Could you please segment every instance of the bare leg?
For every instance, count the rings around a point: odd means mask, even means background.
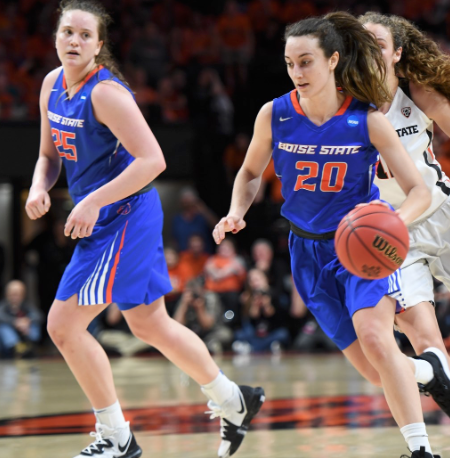
[[[125,318],[134,335],[157,349],[173,363],[201,385],[206,385],[215,379],[219,373],[219,369],[209,353],[204,343],[197,335],[187,328],[174,320],[167,313],[162,296],[149,306],[142,305],[123,312]]]
[[[352,364],[359,373],[367,380],[371,383],[375,385],[380,387],[382,386],[381,381],[379,374],[372,364],[368,360],[361,347],[359,340],[357,340],[348,347],[342,352],[346,357]]]
[[[100,409],[113,404],[117,399],[111,368],[108,358],[102,347],[86,329],[93,319],[107,307],[107,305],[79,306],[77,294],[66,301],[55,300],[49,313],[48,320],[48,331],[53,341],[61,353],[82,389],[95,409]]]
[[[439,328],[434,309],[431,303],[427,302],[422,302],[414,306],[409,308],[403,313],[396,316],[396,322],[401,329],[406,335],[410,341],[417,355],[423,353],[427,348],[432,347],[438,348],[446,355],[448,363],[450,367],[450,358],[442,338],[442,335]]]
[[[379,374],[388,404],[396,422],[401,427],[414,423],[423,423],[423,416],[421,408],[420,397],[414,377],[414,364],[398,349],[392,330],[395,311],[395,301],[391,298],[384,296],[376,307],[363,309],[356,312],[353,317],[353,322],[363,351],[367,358]]]

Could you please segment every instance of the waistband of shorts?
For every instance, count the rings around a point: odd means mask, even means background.
[[[153,189],[153,185],[154,184],[150,183],[148,184],[138,191],[129,196],[130,197],[135,197],[148,192],[152,189]]]
[[[303,230],[290,221],[290,228],[293,233],[298,236],[303,238],[315,240],[330,240],[334,238],[336,231],[333,231],[320,234],[311,233]]]

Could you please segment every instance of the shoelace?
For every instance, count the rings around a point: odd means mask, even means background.
[[[212,410],[206,411],[205,410],[205,414],[209,414],[211,420],[217,418],[217,417],[224,418],[226,415],[225,411],[223,410],[221,406],[217,404],[210,400],[209,402],[208,400],[207,406]]]
[[[104,432],[102,428],[96,426],[96,431],[94,432],[90,432],[90,437],[95,437],[95,441],[83,450],[90,453],[93,452],[102,452],[104,448],[107,448],[112,447],[112,443],[107,438],[106,440],[103,436]]]

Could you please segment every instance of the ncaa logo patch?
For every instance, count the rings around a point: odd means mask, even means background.
[[[125,204],[127,205],[123,205],[117,210],[117,214],[124,215],[126,215],[130,213],[131,211],[131,207],[130,203]]]
[[[409,107],[404,107],[401,109],[401,113],[407,118],[409,118],[409,117],[411,113],[411,108]]]
[[[359,120],[357,116],[353,115],[352,115],[347,118],[347,124],[351,127],[355,127],[359,125]]]

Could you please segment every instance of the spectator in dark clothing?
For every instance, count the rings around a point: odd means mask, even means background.
[[[72,255],[76,244],[71,238],[64,236],[64,231],[65,219],[56,219],[56,221],[49,220],[49,228],[36,236],[29,244],[26,249],[28,254],[28,262],[35,268],[37,276],[37,285],[40,309],[46,317],[54,300],[59,283],[66,267],[70,261]],[[46,335],[46,318],[42,320],[41,329],[41,334],[43,340]]]
[[[195,234],[202,237],[205,247],[205,251],[209,253],[213,253],[213,242],[211,233],[218,220],[217,216],[200,200],[194,189],[187,187],[180,191],[180,212],[173,217],[172,224],[172,235],[178,251],[182,252],[188,250],[188,242],[191,235]]]
[[[39,310],[30,303],[25,300],[26,294],[26,288],[23,282],[17,280],[13,280],[6,285],[6,295],[4,300],[0,302],[0,352],[3,357],[22,356],[31,356],[33,351],[33,345],[40,340],[40,324],[42,316]]]
[[[175,320],[191,329],[203,340],[210,351],[214,353],[221,352],[224,346],[230,345],[234,334],[231,329],[224,323],[223,316],[223,308],[219,296],[214,292],[205,290],[202,279],[198,278],[188,282],[184,291],[178,303],[174,316]]]
[[[287,346],[290,338],[288,330],[285,325],[287,318],[287,314],[280,308],[276,298],[271,292],[266,274],[262,271],[258,269],[251,269],[248,274],[246,291],[241,295],[241,300],[243,307],[243,311],[242,328],[235,332],[236,341],[232,345],[233,350],[238,353],[258,352],[271,350],[274,353],[278,353],[283,346]]]
[[[285,310],[289,309],[292,286],[292,279],[290,271],[290,266],[286,263],[284,259],[274,257],[274,251],[271,243],[265,239],[257,239],[253,244],[251,250],[251,267],[257,268],[266,274],[272,294],[276,296],[279,303]]]

